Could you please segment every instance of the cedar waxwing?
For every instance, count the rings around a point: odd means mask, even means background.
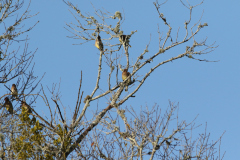
[[[22,103],[21,107],[24,108],[25,108],[25,109],[28,113],[32,113],[31,107],[24,101],[22,101]]]
[[[18,101],[18,92],[15,84],[12,84],[11,91],[12,96]]]
[[[129,47],[131,47],[129,44],[129,38],[131,38],[127,35],[120,35],[119,38],[120,43],[123,44],[128,44]]]
[[[101,40],[101,37],[98,35],[96,38],[95,42],[95,46],[101,51],[103,51],[104,47],[103,48],[103,44]]]
[[[8,113],[13,114],[13,108],[12,104],[9,99],[10,98],[6,97],[5,97],[4,101],[5,99],[4,107],[6,107],[6,109],[10,112]]]
[[[128,69],[124,69],[124,71],[122,72],[122,76],[123,82],[129,75],[130,77],[130,72],[129,74]],[[126,84],[125,91],[128,91],[128,86],[131,81],[131,77],[127,79],[129,80],[126,81]]]

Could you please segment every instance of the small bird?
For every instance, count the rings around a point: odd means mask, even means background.
[[[11,91],[12,96],[18,101],[18,92],[15,84],[12,84]]]
[[[125,35],[120,35],[119,38],[120,43],[123,44],[126,40],[127,36]]]
[[[101,37],[98,35],[96,38],[95,42],[95,46],[101,51],[103,51],[104,47],[102,41],[101,42]]]
[[[6,107],[6,109],[10,112],[8,113],[13,114],[13,108],[12,104],[9,99],[10,98],[6,97],[5,97],[4,101],[5,99],[4,107]]]
[[[27,111],[25,112],[32,113],[31,107],[24,101],[22,101],[21,109],[22,108],[23,108]]]
[[[129,40],[130,36],[126,35],[120,35],[119,38],[120,43],[125,45],[126,44],[130,47],[132,46],[130,45],[129,44]]]
[[[122,77],[123,81],[128,77],[130,76],[130,72],[129,74],[128,69],[124,69],[124,71],[122,73]],[[126,81],[126,84],[125,91],[128,91],[128,85],[129,85],[131,81],[131,77],[127,79],[129,80]]]

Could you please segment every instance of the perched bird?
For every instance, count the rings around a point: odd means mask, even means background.
[[[131,46],[129,44],[129,40],[130,36],[126,35],[120,35],[119,38],[120,43],[123,44],[127,44],[130,48]]]
[[[125,35],[120,35],[119,38],[120,43],[123,44],[126,40],[127,36]]]
[[[23,108],[27,111],[25,112],[32,113],[31,107],[24,101],[22,101],[21,109],[22,108]]]
[[[17,100],[18,100],[18,92],[15,84],[12,84],[11,91],[12,96]]]
[[[103,51],[104,47],[102,41],[101,42],[101,37],[98,35],[96,38],[95,42],[95,46],[101,51]]]
[[[13,114],[13,108],[12,104],[9,99],[10,98],[6,97],[5,97],[4,101],[5,99],[4,107],[6,107],[6,109],[10,112],[8,113]]]
[[[124,69],[124,71],[122,73],[122,77],[123,81],[128,77],[130,76],[130,72],[129,74],[128,69]],[[131,77],[129,78],[128,79],[125,83],[126,83],[125,91],[128,91],[128,85],[129,85],[131,81]]]

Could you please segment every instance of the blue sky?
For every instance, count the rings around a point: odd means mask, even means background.
[[[220,62],[210,62],[210,63],[195,61],[187,58],[183,58],[168,64],[162,66],[151,75],[137,93],[135,98],[131,99],[121,107],[132,106],[136,109],[141,106],[152,106],[156,103],[163,109],[167,107],[169,100],[177,104],[179,101],[179,111],[180,119],[190,122],[198,115],[196,122],[198,124],[203,124],[200,131],[204,132],[204,126],[206,122],[208,127],[207,131],[211,133],[211,140],[217,140],[225,130],[226,132],[222,140],[221,151],[226,151],[225,159],[236,159],[240,148],[239,144],[240,140],[239,131],[240,133],[240,84],[240,67],[239,62],[240,56],[237,50],[240,44],[239,38],[240,34],[239,30],[240,26],[239,19],[240,13],[239,9],[240,1],[236,0],[228,1],[206,0],[202,5],[193,10],[193,22],[197,22],[204,11],[201,23],[208,22],[208,27],[203,28],[201,32],[196,36],[196,40],[202,40],[208,36],[207,43],[210,44],[216,41],[217,48],[209,54],[197,57]],[[34,59],[35,65],[35,75],[40,77],[46,72],[45,76],[41,83],[45,86],[50,86],[54,83],[59,83],[61,78],[61,90],[62,100],[65,107],[69,107],[73,109],[77,96],[80,74],[83,70],[83,83],[84,97],[92,92],[95,86],[97,74],[98,60],[99,51],[94,46],[94,42],[90,42],[83,45],[71,45],[80,43],[80,41],[68,38],[71,34],[65,29],[65,23],[76,22],[70,12],[68,7],[62,1],[56,0],[44,0],[40,1],[32,1],[30,8],[32,14],[39,12],[39,14],[28,21],[26,25],[30,25],[39,20],[40,22],[32,31],[28,33],[29,39],[29,49],[34,50],[39,48]],[[166,27],[158,17],[156,9],[151,1],[137,0],[139,1],[117,1],[113,0],[97,1],[82,1],[72,0],[72,4],[78,4],[78,8],[84,13],[94,14],[93,6],[97,9],[105,9],[112,13],[119,11],[125,13],[125,20],[121,28],[126,35],[135,30],[139,31],[131,37],[131,42],[132,48],[129,50],[133,63],[137,55],[141,54],[151,39],[149,50],[149,55],[156,53],[158,50],[158,33],[157,35],[158,23],[161,31],[166,36]],[[184,35],[184,23],[188,16],[188,10],[180,4],[180,0],[168,1],[161,9],[173,29],[173,38],[179,26],[180,32],[179,38]],[[166,52],[163,56],[156,59],[156,63],[184,52],[185,45]],[[150,68],[143,69],[140,75],[144,75],[149,69]],[[108,74],[109,70],[106,66],[106,71],[103,71],[103,75]],[[106,104],[106,99],[102,99],[99,103]]]

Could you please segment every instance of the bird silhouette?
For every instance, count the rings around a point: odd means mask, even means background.
[[[9,99],[8,97],[5,97],[4,101],[5,100],[4,106],[10,114],[13,114],[13,108],[12,104]]]
[[[128,77],[130,76],[130,72],[129,74],[128,69],[124,69],[124,71],[122,73],[122,77],[123,81]],[[125,83],[126,84],[125,89],[125,91],[128,91],[128,85],[129,85],[131,81],[131,77],[129,78],[128,79]]]
[[[15,84],[12,84],[11,91],[12,96],[18,101],[18,92]]]

